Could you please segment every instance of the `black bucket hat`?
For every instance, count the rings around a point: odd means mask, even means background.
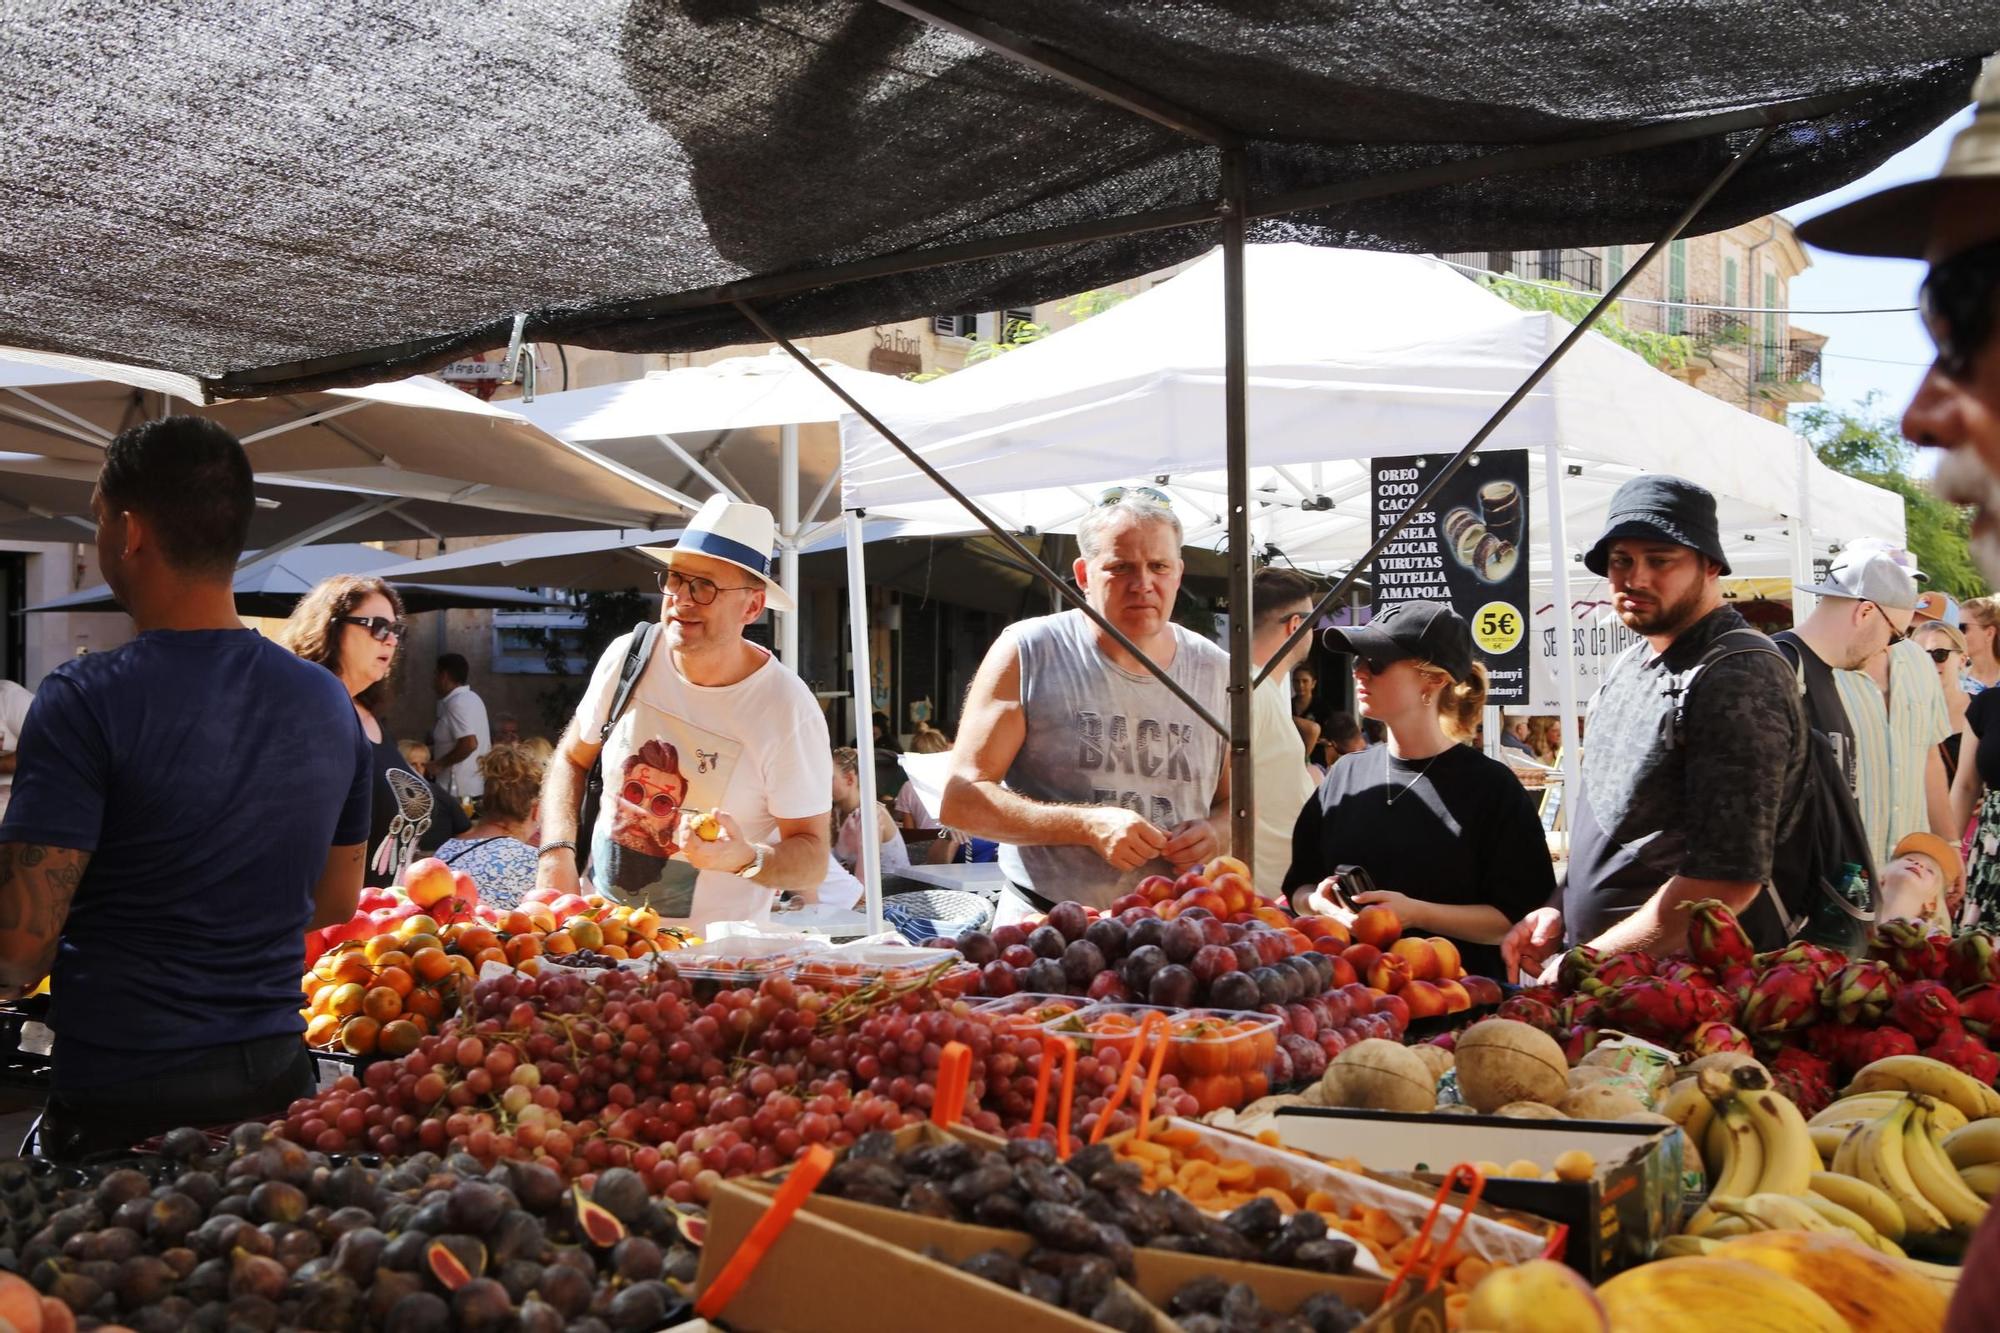
[[[1605,531],[1583,559],[1587,569],[1600,577],[1606,575],[1609,544],[1621,539],[1662,540],[1689,548],[1718,563],[1724,576],[1731,572],[1721,544],[1715,498],[1711,492],[1694,482],[1664,474],[1645,474],[1623,483],[1611,501]]]
[[[1464,682],[1472,675],[1473,647],[1469,624],[1446,603],[1422,600],[1396,602],[1377,613],[1368,625],[1324,630],[1322,640],[1328,651],[1357,656],[1383,666],[1402,660],[1426,661],[1444,670],[1457,682]]]

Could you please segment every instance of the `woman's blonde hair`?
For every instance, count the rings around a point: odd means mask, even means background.
[[[1425,661],[1413,661],[1412,665],[1425,679],[1438,687],[1438,704],[1442,724],[1447,734],[1459,742],[1471,741],[1479,727],[1488,689],[1487,675],[1483,664],[1474,663],[1467,681],[1457,681],[1443,668]]]
[[[925,722],[918,722],[911,743],[911,753],[932,754],[949,752],[952,748],[952,741],[945,733]]]
[[[432,757],[432,751],[428,743],[422,740],[405,738],[398,742],[398,749],[405,762],[415,765],[427,764]],[[416,757],[421,754],[421,761]]]
[[[1967,646],[1964,637],[1956,627],[1943,621],[1935,620],[1919,623],[1911,632],[1913,638],[1928,634],[1943,638],[1951,649],[1962,655],[1966,654]]]
[[[1993,596],[1986,596],[1965,600],[1960,605],[1961,613],[1963,617],[1988,628],[1993,628],[2000,619],[2000,599]]]
[[[341,670],[340,646],[344,638],[340,617],[354,614],[357,607],[371,595],[381,595],[391,604],[393,618],[401,620],[405,612],[398,591],[381,579],[359,575],[338,575],[322,580],[301,599],[275,637],[278,643],[305,660],[317,662],[339,677]],[[359,701],[372,712],[380,714],[388,692],[387,678],[363,691]]]
[[[485,784],[481,805],[481,814],[517,821],[527,819],[532,813],[540,791],[546,760],[527,745],[519,743],[503,743],[494,746],[478,760],[478,767]]]

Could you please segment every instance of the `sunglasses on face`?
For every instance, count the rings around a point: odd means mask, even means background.
[[[372,638],[379,642],[401,641],[407,634],[407,622],[379,617],[339,616],[337,622],[357,626],[366,630]]]
[[[1171,499],[1166,493],[1154,487],[1141,485],[1137,486],[1116,486],[1105,489],[1098,498],[1097,507],[1110,507],[1128,499],[1159,508],[1171,509]]]
[[[1894,623],[1879,603],[1871,601],[1867,604],[1872,606],[1881,617],[1889,632],[1889,643],[1892,647],[1908,638],[1908,630],[1898,630]]]
[[[674,569],[655,576],[661,591],[678,599],[684,598],[695,604],[704,606],[712,604],[720,591],[737,590],[758,590],[761,585],[720,585],[704,577],[686,575]]]
[[[1996,300],[2000,298],[2000,240],[1979,245],[1932,265],[1920,291],[1919,308],[1937,346],[1937,367],[1948,377],[1962,382],[1971,379],[1973,363],[1991,340],[1996,321]]]
[[[1926,650],[1930,658],[1935,664],[1942,665],[1947,662],[1956,650],[1948,647],[1935,647]]]
[[[674,797],[664,792],[651,792],[638,780],[629,780],[623,785],[622,794],[625,801],[644,808],[656,818],[672,817],[680,807]]]

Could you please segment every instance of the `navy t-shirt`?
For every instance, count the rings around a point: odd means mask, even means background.
[[[246,630],[148,631],[120,649],[66,661],[43,680],[27,719],[0,841],[91,852],[62,932],[52,977],[56,1088],[74,1090],[143,1078],[183,1062],[203,1049],[301,1030],[299,980],[314,894],[332,846],[364,843],[369,832],[371,751],[346,689],[332,673]]]

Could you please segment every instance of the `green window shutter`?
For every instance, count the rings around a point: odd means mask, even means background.
[[[1738,304],[1739,286],[1739,273],[1738,260],[1733,257],[1726,257],[1724,261],[1724,294],[1723,305],[1734,306]]]
[[[1670,244],[1668,259],[1668,300],[1676,304],[1669,306],[1668,314],[1667,333],[1676,335],[1685,333],[1687,321],[1687,313],[1682,304],[1687,301],[1687,261],[1685,241],[1677,240]]]
[[[1764,365],[1762,374],[1765,379],[1777,377],[1780,342],[1780,317],[1776,312],[1778,301],[1777,277],[1775,273],[1765,273],[1763,304],[1771,312],[1764,315]]]
[[[1624,275],[1627,268],[1624,245],[1611,245],[1606,248],[1605,259],[1606,270],[1605,285],[1606,290],[1615,285]]]

